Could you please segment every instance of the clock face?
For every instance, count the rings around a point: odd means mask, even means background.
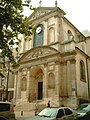
[[[42,30],[43,29],[39,26],[38,28],[37,26],[36,33],[38,33],[39,34]]]

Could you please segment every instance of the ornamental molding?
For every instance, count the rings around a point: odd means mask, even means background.
[[[69,55],[71,56],[66,56],[62,58],[61,59],[60,61],[63,65],[64,62],[66,65],[67,61],[74,62],[76,62],[76,56],[74,55]]]

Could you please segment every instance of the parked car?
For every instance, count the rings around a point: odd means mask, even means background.
[[[31,118],[25,119],[28,120],[58,120],[56,119],[61,120],[76,120],[77,119],[77,115],[76,111],[75,111],[68,107],[49,107],[51,108],[46,108],[41,111],[38,115],[30,117]]]
[[[90,103],[86,103],[79,105],[77,109],[76,109],[78,116],[78,118],[83,118],[83,119],[87,117],[89,117],[90,119]]]
[[[0,120],[8,120],[8,119],[2,116],[0,116]]]
[[[9,120],[15,120],[15,116],[13,104],[10,102],[2,102],[1,100],[0,105],[0,116],[2,116],[8,119]],[[1,119],[0,118],[0,120],[1,120]]]

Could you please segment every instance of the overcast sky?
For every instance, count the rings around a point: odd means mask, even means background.
[[[65,16],[77,29],[81,31],[85,30],[89,30],[90,32],[90,12],[89,14],[90,10],[90,0],[57,0],[58,5],[57,6],[62,9],[63,9],[66,14],[66,16]],[[41,0],[42,1],[41,6],[44,7],[54,7],[55,5],[55,0]],[[40,0],[31,0],[31,3],[33,7],[37,7],[39,6],[39,2]],[[25,12],[24,12],[26,16],[28,16],[32,13],[27,9],[25,9]]]

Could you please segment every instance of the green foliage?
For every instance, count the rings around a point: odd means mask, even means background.
[[[24,18],[23,13],[23,7],[26,6],[30,8],[31,9],[33,9],[31,5],[30,4],[31,0],[24,0],[22,3],[22,0],[1,0],[0,7],[0,49],[2,50],[1,54],[2,58],[8,57],[7,58],[11,61],[9,62],[14,62],[14,57],[12,51],[11,47],[12,49],[15,43],[16,44],[18,45],[20,41],[18,37],[19,34],[23,34],[27,36],[28,34],[30,37],[31,31],[31,29],[33,28],[29,27],[28,22],[25,22],[26,18]],[[16,43],[15,40],[18,40]]]

